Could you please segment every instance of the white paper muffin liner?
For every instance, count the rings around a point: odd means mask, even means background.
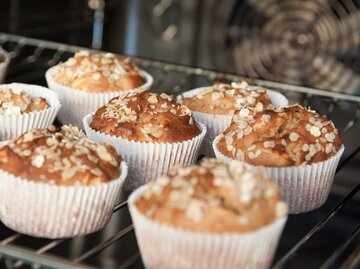
[[[42,128],[46,128],[50,126],[53,122],[61,106],[57,94],[47,88],[35,85],[26,84],[18,83],[12,83],[10,84],[4,84],[0,85],[0,91],[3,89],[17,89],[21,90],[29,95],[37,97],[41,97],[45,98],[49,107],[45,109],[38,111],[34,111],[20,115],[0,115],[0,140],[6,140],[15,138],[20,135],[32,129]]]
[[[327,160],[320,162],[301,166],[281,167],[273,167],[257,166],[246,163],[246,166],[253,167],[262,168],[267,175],[275,182],[279,185],[281,190],[282,200],[288,203],[290,214],[304,213],[318,208],[324,204],[328,197],[334,178],[337,167],[345,147],[342,145],[336,154]],[[217,147],[220,138],[220,134],[213,142],[213,147],[216,157],[217,158],[226,162],[229,163],[232,159],[226,156],[219,151]]]
[[[59,112],[58,119],[64,124],[71,124],[80,128],[82,128],[82,121],[85,116],[89,113],[95,111],[100,107],[105,104],[111,99],[117,96],[127,93],[131,92],[135,92],[149,89],[153,82],[153,78],[150,74],[146,72],[141,70],[140,74],[145,78],[146,82],[145,84],[137,88],[131,90],[123,91],[112,91],[99,93],[95,92],[87,92],[75,89],[61,84],[55,81],[52,74],[56,72],[59,67],[55,66],[49,69],[48,69],[45,75],[49,88],[58,94],[62,107]]]
[[[65,186],[46,183],[41,183],[17,177],[0,169],[0,220],[8,227],[18,232],[33,236],[51,238],[65,238],[94,232],[102,228],[108,221],[112,214],[116,199],[120,194],[121,187],[127,175],[128,168],[125,162],[122,162],[120,166],[121,173],[120,177],[107,183],[89,186],[83,185]]]
[[[163,143],[139,142],[108,135],[95,130],[89,127],[93,117],[93,113],[89,113],[84,119],[84,128],[88,138],[98,143],[102,143],[107,142],[113,145],[117,151],[129,165],[129,175],[124,186],[125,189],[132,190],[146,183],[147,181],[156,179],[160,174],[165,174],[174,166],[179,164],[186,165],[192,165],[197,161],[199,149],[204,137],[206,133],[206,127],[198,123],[201,133],[195,137],[186,141],[174,143]]]
[[[222,133],[228,128],[230,124],[232,119],[232,115],[221,115],[206,113],[202,112],[192,111],[192,114],[195,120],[203,124],[207,127],[207,133],[204,140],[200,150],[200,153],[210,157],[216,157],[212,147],[212,143],[216,136]],[[272,90],[266,89],[266,91],[272,104],[276,107],[283,107],[288,105],[288,99],[283,95],[277,92]],[[212,87],[201,87],[182,93],[181,95],[177,96],[177,100],[180,101],[185,97],[187,98],[191,98],[208,89]]]
[[[0,141],[0,148],[8,144],[11,140],[6,140],[4,141]]]
[[[2,56],[4,57],[4,61],[2,62],[0,62],[0,83],[3,83],[10,61],[10,57],[8,53],[6,52],[0,47],[0,56]]]
[[[204,233],[178,228],[155,221],[147,217],[137,209],[135,202],[146,190],[147,186],[142,186],[131,194],[128,200],[129,209],[134,225],[137,240],[145,267],[148,269],[218,269],[220,268],[233,269],[245,268],[250,269],[259,269],[268,268],[271,264],[280,237],[287,218],[286,216],[264,227],[252,232],[242,233],[228,233],[220,234]]]

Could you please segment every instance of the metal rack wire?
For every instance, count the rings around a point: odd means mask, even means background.
[[[127,210],[126,193],[123,193],[121,202],[114,209],[113,218],[104,230],[91,235],[78,237],[73,239],[60,239],[54,240],[36,239],[8,230],[0,224],[0,267],[13,268],[95,268],[99,267],[108,268],[143,268],[141,261],[141,256],[137,247],[132,225]],[[360,150],[360,142],[356,139],[360,132],[360,97],[338,93],[265,81],[246,79],[252,83],[277,90],[283,93],[293,102],[298,102],[304,105],[310,105],[318,111],[334,121],[341,131],[346,148],[343,160],[338,168],[337,174],[346,167],[355,167],[355,176],[360,170],[357,166],[360,163],[356,156]],[[30,83],[45,84],[44,75],[46,69],[60,61],[65,59],[81,48],[73,46],[0,33],[0,45],[10,52],[12,63],[7,78],[9,82],[13,81]],[[174,94],[202,85],[207,85],[217,80],[227,81],[245,79],[237,75],[154,61],[146,59],[135,58],[136,63],[151,73],[156,80],[153,89]],[[308,231],[291,246],[283,250],[276,258],[274,268],[293,268],[294,260],[298,255],[316,235],[324,231],[331,221],[337,218],[347,205],[355,201],[355,197],[360,193],[360,184],[354,185],[356,178],[352,178],[352,190],[347,189],[339,194],[342,198],[338,203],[326,211],[324,216]],[[360,265],[360,249],[356,244],[360,239],[360,218],[355,217],[356,226],[349,235],[345,236],[342,240],[326,258],[321,261],[321,268],[355,268]],[[107,261],[108,256],[112,256],[112,262]],[[292,216],[294,220],[302,217]],[[103,256],[98,260],[99,252]],[[284,237],[288,236],[285,229]],[[333,192],[337,189],[334,185]]]

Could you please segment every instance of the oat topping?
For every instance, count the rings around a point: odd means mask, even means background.
[[[299,139],[299,135],[295,132],[291,132],[289,135],[289,137],[290,141],[295,142]]]
[[[275,143],[274,141],[267,141],[263,142],[264,147],[267,148],[274,148],[276,144]]]
[[[45,157],[42,155],[37,155],[31,160],[31,164],[36,167],[38,168],[42,167],[45,161]],[[25,154],[28,155],[28,153]]]
[[[140,74],[140,70],[131,62],[130,58],[119,57],[111,53],[99,54],[90,55],[88,51],[81,51],[76,53],[74,57],[70,58],[65,62],[58,65],[58,69],[54,76],[55,80],[60,83],[81,90],[85,90],[85,86],[90,87],[91,85],[87,83],[88,80],[92,80],[92,84],[96,85],[97,89],[90,89],[95,91],[124,90],[135,88],[145,83],[145,81]],[[133,76],[133,80],[126,83],[122,80],[125,75]]]
[[[0,114],[7,115],[20,115],[24,113],[29,113],[29,112],[42,110],[48,108],[48,106],[45,99],[41,97],[30,96],[23,91],[18,89],[14,89],[8,88],[10,89],[0,89]]]
[[[28,160],[30,165],[41,170],[37,170],[29,169],[34,172],[33,178],[29,174],[30,179],[36,180],[36,177],[40,177],[40,181],[46,174],[47,180],[54,180],[58,184],[65,184],[76,182],[84,184],[90,184],[102,182],[116,178],[119,174],[119,166],[121,160],[112,146],[105,144],[98,144],[86,138],[84,134],[75,127],[64,125],[58,133],[53,129],[39,129],[33,130],[13,140],[7,145],[0,149],[0,151],[9,150],[16,154],[13,157],[14,163],[22,159],[25,165]],[[3,161],[0,164],[2,170],[8,164]]]
[[[154,142],[169,137],[169,139],[176,140],[178,135],[181,142],[182,132],[185,140],[194,137],[192,134],[197,135],[200,131],[197,124],[193,119],[189,108],[177,102],[171,97],[164,93],[160,94],[152,93],[149,91],[143,91],[139,92],[132,92],[124,94],[114,98],[97,110],[91,123],[90,127],[96,130],[104,132],[111,135],[119,136],[133,140],[148,142]],[[175,136],[175,131],[178,133]]]
[[[281,162],[288,165],[294,163],[298,165],[326,159],[335,154],[341,145],[341,141],[338,136],[338,132],[332,122],[314,112],[299,105],[295,105],[283,108],[269,109],[257,113],[253,108],[242,108],[235,113],[230,127],[221,135],[219,144],[224,143],[223,149],[227,155],[232,158],[237,159],[236,151],[240,150],[244,153],[239,155],[240,160],[244,159],[249,162],[255,164],[260,156],[263,162],[269,160]],[[271,126],[266,124],[272,118],[276,119]],[[275,154],[276,158],[266,154]]]
[[[313,136],[318,137],[321,135],[320,129],[319,128],[315,126],[311,126],[310,131],[310,132]]]
[[[222,83],[216,83],[212,86],[208,87],[198,94],[192,97],[183,97],[183,103],[187,105],[191,110],[201,112],[216,114],[232,115],[235,110],[240,109],[245,106],[253,107],[258,111],[262,110],[266,107],[271,107],[271,104],[265,89],[258,87],[248,85],[246,81],[239,82],[241,83],[234,82],[230,84]],[[210,107],[211,111],[208,110]]]
[[[269,116],[271,115],[263,114],[261,118],[261,119],[265,124],[269,122],[271,117]]]
[[[245,117],[249,116],[250,112],[251,111],[247,108],[242,108],[239,113],[240,118],[241,117]]]
[[[118,122],[136,122],[138,118],[139,114],[148,113],[149,115],[153,115],[170,112],[175,115],[184,116],[191,116],[191,112],[186,106],[176,103],[172,98],[165,94],[159,95],[155,93],[149,93],[149,96],[146,101],[141,103],[141,106],[134,106],[133,103],[139,102],[138,98],[141,93],[129,93],[112,99],[109,103],[105,105],[106,109],[104,113],[100,117],[105,120],[110,118],[113,119],[117,119]],[[160,106],[156,105],[156,106],[151,104],[161,104]],[[173,107],[173,108],[169,110],[169,107]]]
[[[279,201],[279,189],[274,183],[270,181],[264,173],[258,170],[252,170],[245,168],[244,164],[237,161],[233,161],[228,165],[216,159],[204,159],[200,165],[189,167],[177,167],[171,170],[169,174],[162,176],[155,181],[148,182],[148,188],[143,195],[144,202],[149,206],[144,213],[149,217],[155,217],[158,210],[173,210],[177,212],[182,212],[183,216],[194,223],[201,223],[206,220],[208,215],[215,211],[222,210],[226,211],[234,217],[236,224],[242,226],[252,224],[251,210],[262,209],[255,205],[261,201],[275,201],[271,209],[273,212],[274,219],[283,217],[287,212],[287,207],[283,202]],[[262,208],[269,211],[269,208]]]

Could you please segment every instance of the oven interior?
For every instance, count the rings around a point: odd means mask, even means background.
[[[325,205],[318,209],[309,213],[290,216],[280,242],[272,268],[358,268],[360,261],[360,238],[359,231],[360,207],[359,158],[360,142],[358,138],[360,133],[360,97],[262,80],[244,78],[238,75],[150,60],[143,58],[134,58],[136,63],[154,76],[155,83],[153,89],[175,95],[192,88],[209,84],[215,81],[228,81],[245,79],[252,83],[280,91],[287,96],[292,103],[297,102],[306,106],[310,106],[334,121],[341,133],[346,149],[345,153],[338,168],[331,194]],[[0,268],[143,268],[133,229],[126,204],[127,193],[123,193],[115,209],[111,220],[104,229],[90,235],[67,239],[48,240],[22,235],[8,229],[0,223]],[[81,48],[75,46],[0,33],[0,43],[11,55],[11,65],[6,79],[8,83],[13,81],[45,85],[44,73],[50,67],[67,58]]]

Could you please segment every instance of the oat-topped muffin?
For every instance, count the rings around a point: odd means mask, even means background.
[[[104,144],[97,144],[87,139],[84,134],[75,127],[69,126],[64,126],[57,133],[54,127],[47,129],[38,129],[30,131],[22,135],[1,148],[0,149],[0,168],[16,176],[37,182],[50,183],[61,185],[72,185],[76,184],[91,185],[108,182],[120,176],[119,167],[121,159],[112,146]]]
[[[187,97],[184,94],[183,103],[193,111],[221,115],[226,115],[233,114],[235,110],[239,109],[246,105],[253,108],[258,111],[272,107],[271,102],[264,88],[249,85],[244,80],[240,83],[234,82],[230,84],[222,83],[216,83],[212,86],[191,97]]]
[[[278,241],[287,218],[287,205],[280,200],[279,188],[261,171],[253,168],[246,168],[243,163],[236,161],[227,164],[215,159],[204,159],[200,165],[189,167],[176,167],[167,175],[162,176],[156,180],[134,191],[128,199],[129,208],[132,219],[139,248],[144,261],[149,268],[166,269],[170,268],[177,269],[212,269],[225,268],[229,269],[248,268],[264,269],[269,268],[277,246]]]
[[[125,183],[125,189],[133,190],[143,184],[150,180],[155,180],[159,175],[166,174],[174,166],[179,164],[186,165],[194,164],[197,159],[200,146],[206,133],[206,128],[201,124],[196,123],[192,117],[191,111],[185,106],[177,102],[171,97],[165,93],[157,94],[148,91],[127,93],[114,98],[95,112],[96,114],[90,113],[84,118],[83,122],[85,131],[88,137],[97,142],[110,142],[126,161],[129,165],[129,176]]]
[[[278,187],[266,177],[263,172],[246,169],[242,163],[234,161],[228,165],[215,159],[205,159],[199,166],[174,168],[167,176],[163,176],[154,182],[148,183],[148,190],[136,201],[136,205],[141,212],[151,219],[177,227],[197,231],[215,233],[238,232],[246,232],[255,230],[267,225],[287,214],[286,205],[280,201],[280,193]]]
[[[9,84],[0,84],[0,141],[13,139],[30,130],[40,128],[48,128],[54,121],[61,106],[57,94],[47,88],[35,85],[18,83],[13,83]]]
[[[49,108],[45,98],[32,96],[19,89],[11,88],[6,89],[0,89],[0,114],[7,115],[18,115],[34,111],[38,111]]]
[[[70,87],[76,89],[87,92],[98,92],[121,91],[129,90],[137,88],[143,85],[146,81],[140,73],[140,70],[131,62],[130,58],[118,57],[111,53],[99,54],[90,55],[88,51],[79,51],[74,57],[70,58],[65,62],[59,65],[53,76],[56,82]]]
[[[129,93],[112,99],[108,103],[97,110],[90,125],[90,127],[102,133],[131,140],[146,142],[165,142],[170,143],[183,141],[191,139],[200,134],[201,132],[195,121],[193,119],[190,110],[185,106],[178,103],[171,97],[165,93],[159,94],[152,93],[148,91],[134,93]]]
[[[330,120],[317,114],[315,111],[309,110],[299,105],[294,105],[289,107],[272,110],[270,109],[255,113],[247,108],[243,108],[236,113],[230,126],[223,134],[217,146],[221,153],[233,159],[243,160],[248,163],[256,165],[280,167],[287,166],[296,166],[320,162],[328,159],[335,155],[339,149],[342,143],[338,131]]]
[[[101,229],[109,220],[113,212],[115,204],[120,194],[121,187],[127,175],[127,165],[118,155],[112,146],[103,144],[97,144],[89,140],[77,128],[70,126],[64,126],[58,132],[53,128],[32,130],[22,135],[0,148],[0,218],[2,223],[17,232],[33,236],[51,238],[64,238],[91,233]]]

